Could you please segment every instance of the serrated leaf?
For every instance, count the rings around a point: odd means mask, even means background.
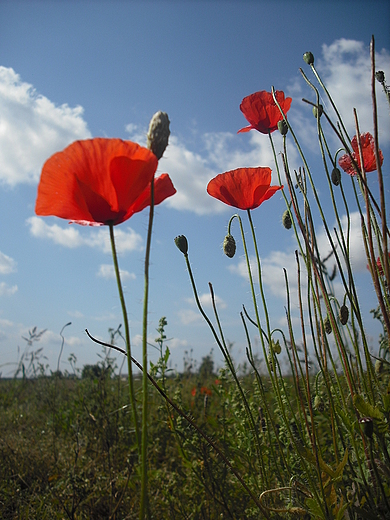
[[[384,420],[384,416],[382,412],[378,408],[373,406],[369,403],[363,399],[363,397],[359,394],[355,394],[353,398],[353,403],[355,407],[363,416],[371,417],[372,419],[376,419],[380,421]]]

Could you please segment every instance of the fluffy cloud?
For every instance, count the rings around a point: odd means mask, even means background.
[[[0,274],[8,274],[16,271],[16,264],[15,260],[1,252],[0,253]]]
[[[18,289],[17,285],[10,286],[4,282],[1,282],[0,285],[0,296],[12,296]]]
[[[62,227],[57,224],[48,224],[41,218],[34,216],[26,220],[30,228],[30,233],[35,237],[50,240],[59,245],[70,248],[76,248],[82,246],[86,246],[95,248],[107,253],[111,253],[111,246],[107,227],[101,227],[97,229],[84,228],[68,224],[66,228]],[[117,252],[122,253],[134,251],[138,251],[143,249],[143,238],[130,227],[125,230],[121,229],[115,229],[115,237]]]
[[[115,273],[114,266],[110,264],[101,264],[99,270],[97,273],[97,276],[107,279],[115,279],[116,277]],[[137,276],[133,273],[131,273],[126,270],[120,270],[120,274],[122,281],[129,280],[134,280]]]
[[[38,181],[41,169],[44,162],[49,156],[76,140],[90,137],[90,133],[83,118],[83,108],[79,106],[71,108],[67,105],[56,106],[50,100],[36,92],[32,85],[22,81],[20,77],[12,68],[0,67],[0,182],[13,186],[19,183],[34,183]]]

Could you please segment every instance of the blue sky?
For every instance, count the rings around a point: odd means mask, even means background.
[[[369,77],[369,42],[373,33],[376,39],[377,63],[390,81],[390,3],[386,2],[334,1],[196,1],[123,2],[115,1],[16,1],[0,1],[0,225],[0,373],[12,375],[19,350],[27,346],[22,338],[34,327],[47,330],[39,342],[51,368],[55,368],[61,344],[60,331],[67,322],[61,368],[71,370],[66,358],[74,352],[79,365],[96,362],[101,349],[86,338],[84,328],[102,339],[108,339],[108,327],[116,328],[122,320],[105,229],[83,228],[55,218],[38,218],[34,214],[37,183],[44,160],[74,140],[96,136],[128,138],[143,144],[150,118],[158,109],[168,113],[171,121],[171,141],[157,171],[169,173],[179,193],[157,208],[152,252],[149,338],[153,341],[160,316],[167,316],[173,366],[182,367],[184,352],[191,350],[198,361],[214,348],[215,360],[220,360],[211,335],[195,308],[184,260],[172,241],[178,233],[188,236],[190,256],[199,292],[209,312],[208,281],[213,282],[227,339],[234,343],[233,356],[242,362],[245,345],[239,315],[243,302],[250,309],[249,287],[243,268],[242,245],[232,261],[223,256],[221,247],[227,224],[234,211],[206,194],[207,182],[218,173],[242,166],[269,166],[275,171],[268,138],[255,132],[237,135],[237,130],[247,124],[238,107],[243,97],[258,90],[270,90],[272,84],[294,99],[289,117],[315,169],[317,162],[314,119],[300,98],[313,96],[299,75],[299,67],[306,68],[301,55],[309,49],[314,53],[317,66],[337,102],[353,136],[352,106],[358,109],[361,129],[372,131]],[[279,193],[253,213],[263,264],[267,299],[274,327],[284,326],[285,295],[282,268],[293,266],[294,236],[280,225],[285,206]],[[147,209],[116,228],[135,355],[140,358],[140,326],[142,319],[143,259],[148,215]],[[367,311],[375,305],[355,218],[353,248],[355,271],[365,297],[366,320],[374,349],[377,330]],[[388,194],[389,113],[382,95],[380,102],[380,130]],[[294,168],[301,165],[291,143],[290,160]],[[319,239],[325,255],[328,247],[319,227]],[[319,173],[319,189],[326,189]]]

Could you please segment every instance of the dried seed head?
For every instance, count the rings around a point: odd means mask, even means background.
[[[378,82],[382,84],[385,80],[385,76],[383,71],[380,70],[375,73],[375,76]]]
[[[331,176],[332,183],[336,186],[338,186],[340,183],[341,177],[341,173],[339,169],[338,168],[334,168],[332,171]]]
[[[233,258],[235,254],[236,250],[236,243],[234,238],[231,234],[227,234],[224,239],[223,246],[223,248],[224,254],[230,258]]]
[[[292,227],[292,222],[291,215],[290,211],[286,209],[283,214],[282,217],[282,223],[284,227],[284,228],[289,229]]]
[[[315,64],[314,63],[314,55],[310,52],[305,52],[303,56],[304,61],[309,65]]]
[[[187,238],[183,235],[178,235],[174,240],[176,245],[181,252],[186,256],[187,256],[188,250],[188,243]]]
[[[342,325],[344,325],[348,322],[349,314],[349,310],[347,306],[346,305],[342,305],[339,310],[339,318]]]
[[[331,323],[328,315],[327,315],[324,321],[324,326],[326,334],[331,334],[332,330]]]
[[[277,127],[278,125],[278,129],[280,133],[280,134],[284,136],[285,135],[288,133],[288,126],[285,120],[284,119],[280,121],[279,120]]]
[[[165,112],[159,111],[152,118],[149,125],[149,129],[147,135],[147,147],[154,153],[158,160],[162,157],[165,150],[167,146],[170,133],[169,127],[170,123],[168,116]]]

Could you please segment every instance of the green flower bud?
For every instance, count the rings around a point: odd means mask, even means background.
[[[278,125],[278,129],[281,135],[286,135],[288,131],[288,126],[285,120],[283,118],[282,120],[278,122],[277,127]]]
[[[284,227],[284,228],[289,229],[292,227],[292,221],[290,211],[286,209],[283,214],[282,217],[282,223]]]
[[[316,395],[314,399],[314,407],[317,411],[322,412],[325,410],[325,405],[321,396],[317,395]]]
[[[147,147],[154,153],[158,160],[160,160],[167,146],[170,133],[169,127],[170,123],[167,113],[159,111],[152,118],[150,122],[149,129],[147,135]]]
[[[281,352],[281,346],[279,341],[278,339],[275,343],[272,339],[272,348],[274,352],[274,353],[279,355]]]
[[[383,361],[379,359],[375,361],[375,372],[377,376],[381,375],[381,374],[383,371]]]
[[[341,173],[339,169],[338,168],[334,168],[332,171],[331,176],[332,183],[336,186],[338,186],[340,183],[341,177]]]
[[[310,52],[305,52],[303,56],[304,61],[309,65],[315,64],[314,63],[314,55]]]
[[[372,438],[374,426],[372,418],[368,417],[364,417],[359,419],[359,422],[362,426],[364,434],[370,439]]]
[[[339,318],[342,325],[344,325],[348,322],[349,314],[349,310],[347,306],[346,305],[342,305],[339,310]]]
[[[326,334],[331,334],[332,330],[331,322],[330,321],[329,316],[326,316],[325,320],[324,321],[324,326]]]
[[[187,238],[183,235],[178,235],[174,240],[176,245],[181,252],[186,256],[187,256],[188,250],[188,243]]]
[[[273,352],[269,352],[267,358],[269,366],[270,371],[273,372],[274,372],[274,357],[272,353]]]
[[[236,250],[236,243],[234,238],[231,234],[227,234],[224,239],[223,246],[223,248],[224,254],[230,258],[233,258],[235,254]]]
[[[323,107],[320,103],[318,106],[318,110],[317,111],[317,106],[313,106],[313,107],[312,111],[315,118],[317,118],[317,115],[318,113],[320,118],[321,117],[323,112]]]

